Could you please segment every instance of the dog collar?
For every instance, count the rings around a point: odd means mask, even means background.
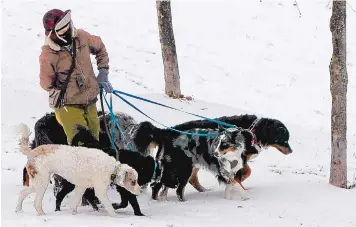
[[[111,181],[113,182],[116,178],[116,174],[111,174]]]
[[[255,134],[255,129],[253,129],[249,131],[251,132],[253,137],[252,142],[253,145],[259,145],[260,147],[260,143],[259,143]]]
[[[111,174],[111,179],[113,182],[116,178],[117,176],[117,172],[118,173],[120,169],[120,165],[117,165],[115,168],[114,172]]]
[[[252,133],[253,137],[252,142],[253,145],[257,145],[261,147],[260,141],[259,143],[255,134],[255,128],[257,124],[257,123],[262,119],[257,117],[249,127],[248,130]]]

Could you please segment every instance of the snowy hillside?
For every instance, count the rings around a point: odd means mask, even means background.
[[[331,34],[328,27],[332,9],[329,0],[298,0],[301,18],[293,0],[186,1],[178,0],[172,2],[173,21],[180,71],[182,92],[194,98],[191,102],[171,100],[164,96],[163,70],[156,16],[155,1],[50,0],[3,0],[2,5],[1,134],[1,210],[3,226],[19,227],[92,226],[180,226],[219,226],[223,225],[240,226],[356,226],[356,190],[343,190],[328,185],[330,158],[330,124],[331,102],[328,67],[331,55]],[[74,25],[101,36],[107,47],[110,59],[110,78],[115,88],[209,117],[250,113],[281,120],[288,127],[290,134],[290,144],[294,152],[286,157],[274,149],[265,150],[251,165],[252,175],[244,184],[248,191],[250,200],[241,202],[236,192],[233,200],[224,200],[223,189],[209,172],[200,171],[199,175],[202,184],[212,190],[200,194],[188,184],[187,189],[187,202],[182,203],[177,200],[174,190],[170,190],[167,203],[150,200],[150,190],[138,197],[144,217],[134,217],[131,207],[119,211],[116,218],[109,218],[103,208],[100,212],[94,212],[91,207],[79,207],[77,216],[70,215],[68,203],[69,197],[64,200],[62,212],[54,212],[55,204],[51,184],[44,197],[44,209],[46,216],[37,216],[32,204],[34,195],[25,200],[23,213],[18,214],[14,212],[19,192],[22,188],[22,169],[27,159],[18,151],[17,137],[10,132],[13,125],[24,122],[32,128],[35,122],[47,112],[51,111],[47,104],[47,94],[39,86],[39,69],[38,58],[44,39],[42,20],[44,13],[51,8],[71,9]],[[348,177],[350,183],[356,180],[356,32],[356,13],[348,7],[348,72],[349,76],[348,95]],[[168,126],[194,119],[184,114],[171,111],[137,101],[132,101],[149,115]],[[114,109],[128,113],[138,121],[148,120],[115,98]],[[120,197],[111,190],[110,197],[112,201],[119,201]],[[356,0],[350,0],[348,4],[356,10]]]

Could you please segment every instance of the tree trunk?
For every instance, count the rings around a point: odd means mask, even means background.
[[[329,68],[330,74],[330,87],[332,98],[331,129],[331,140],[332,146],[331,163],[329,183],[335,186],[343,188],[347,188],[347,142],[346,138],[347,126],[347,111],[346,113],[347,102],[346,98],[348,78],[346,64],[346,0],[333,0],[332,13],[330,21],[330,28],[332,35],[333,52]]]
[[[173,31],[171,9],[170,0],[157,0],[156,3],[159,31],[163,62],[164,66],[165,89],[165,93],[169,96],[175,98],[181,98],[180,82],[180,78],[179,73],[177,56],[174,36]]]

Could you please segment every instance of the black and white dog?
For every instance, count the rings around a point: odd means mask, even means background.
[[[214,119],[221,121],[249,130],[253,133],[255,137],[253,142],[259,145],[263,148],[274,147],[282,153],[286,155],[292,153],[292,150],[289,144],[289,132],[286,126],[280,121],[276,119],[266,118],[259,118],[255,115],[247,115],[242,115],[226,116]],[[219,125],[211,121],[203,120],[195,120],[174,126],[173,128],[180,130],[190,130],[196,128],[203,128],[205,129],[210,128],[217,129]],[[238,181],[243,181],[248,178],[251,174],[251,170],[249,166],[246,162],[242,171],[238,171],[234,179]],[[190,179],[190,183],[199,191],[205,191],[204,187],[200,185],[197,175],[199,169],[195,168],[192,175]],[[256,154],[247,152],[247,161],[257,156]]]
[[[252,143],[253,135],[250,131],[239,128],[231,128],[225,129],[221,127],[217,130],[213,129],[202,129],[198,128],[186,131],[185,132],[190,134],[182,134],[171,131],[166,133],[166,129],[160,129],[156,128],[155,131],[162,131],[161,135],[162,147],[164,148],[159,151],[156,158],[161,160],[163,170],[161,180],[152,184],[152,199],[158,199],[158,193],[162,186],[166,186],[161,194],[161,199],[166,200],[168,188],[177,188],[176,193],[180,201],[186,201],[184,194],[184,189],[192,174],[194,167],[202,167],[213,173],[217,178],[220,183],[228,184],[225,191],[225,198],[230,199],[231,197],[230,192],[233,187],[237,188],[243,201],[248,198],[246,192],[240,183],[234,179],[235,174],[242,169],[244,163],[247,159],[246,153],[258,154],[260,147]]]
[[[126,149],[120,149],[119,156],[119,161],[128,165],[135,169],[138,173],[138,185],[144,185],[150,182],[155,177],[160,175],[160,165],[152,157],[148,156],[146,157],[139,153],[130,151]],[[44,144],[67,144],[66,136],[62,127],[56,120],[54,113],[47,114],[37,121],[35,125],[35,137],[31,145],[32,149]],[[78,127],[78,131],[71,144],[76,145],[79,141],[84,142],[84,146],[100,149],[112,156],[115,157],[115,151],[111,149],[110,141],[107,134],[106,134],[103,116],[99,112],[101,125],[100,140],[96,141],[94,137],[84,128]],[[56,197],[56,211],[59,211],[62,202],[65,196],[72,191],[73,191],[75,186],[58,175],[54,175],[54,193]],[[121,187],[116,187],[117,191],[120,193],[122,201],[120,204],[113,204],[115,209],[124,208],[130,203],[134,210],[135,215],[142,216],[136,196]],[[132,135],[134,131],[132,126],[137,126],[136,122],[129,116],[119,112],[116,116],[118,119],[121,127],[123,127],[125,131]],[[83,199],[88,201],[92,205],[95,210],[98,210],[97,204],[101,202],[96,198],[93,189],[87,189],[83,195]],[[120,138],[121,135],[118,131],[115,137],[115,145],[124,148],[128,145]],[[26,180],[28,179],[26,169],[23,170],[23,183],[27,185]],[[145,144],[146,140],[143,140],[144,145],[138,144],[145,149],[151,146],[150,144]],[[131,144],[135,146],[134,141],[130,139],[130,135],[128,138]],[[144,149],[141,153],[148,153]]]

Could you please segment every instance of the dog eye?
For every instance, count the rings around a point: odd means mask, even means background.
[[[132,181],[131,182],[132,186],[135,186],[137,182],[136,180]]]
[[[221,142],[221,148],[224,149],[228,148],[229,147],[229,143],[225,142]]]

